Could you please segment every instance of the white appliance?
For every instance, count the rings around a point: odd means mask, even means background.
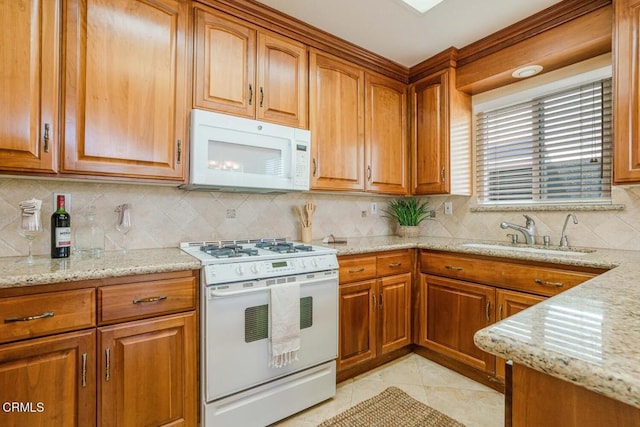
[[[272,192],[309,191],[310,149],[310,131],[266,122],[201,110],[193,109],[191,113],[190,148],[190,176],[189,183],[180,187],[187,190]]]
[[[180,243],[181,249],[201,260],[202,264],[201,357],[201,415],[202,425],[220,427],[228,426],[261,427],[278,421],[335,395],[338,330],[338,264],[335,250],[325,247],[288,242],[283,239],[264,239],[264,240]],[[300,288],[300,348],[297,360],[281,368],[269,367],[269,302],[270,288],[285,283],[298,283]]]

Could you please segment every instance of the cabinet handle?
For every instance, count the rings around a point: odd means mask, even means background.
[[[81,377],[81,381],[82,387],[86,387],[87,383],[86,381],[87,367],[87,353],[83,353],[82,356],[82,362]]]
[[[501,304],[499,305],[498,314],[498,320],[502,320],[502,316],[503,304]]]
[[[317,163],[315,158],[313,158],[313,174],[314,178],[316,176],[317,168]]]
[[[486,308],[486,320],[489,324],[490,320],[490,312],[491,302],[489,301],[487,301]]]
[[[389,266],[391,268],[396,268],[401,266],[403,264],[399,263],[390,263]]]
[[[564,286],[564,283],[560,282],[555,282],[547,281],[539,279],[534,279],[535,283],[541,285],[547,286],[562,287]]]
[[[249,99],[248,103],[250,106],[252,105],[253,93],[252,85],[250,83],[249,85]]]
[[[372,174],[371,167],[369,164],[367,167],[367,179],[370,183],[371,182],[371,178]]]
[[[50,152],[49,151],[49,135],[50,127],[49,123],[45,123],[44,126],[43,145],[43,151],[46,153]]]
[[[262,85],[260,88],[260,108],[262,108],[263,107],[264,93]]]
[[[383,294],[381,293],[379,298],[380,298],[379,304],[379,308],[382,309],[383,307]]]
[[[348,270],[349,273],[357,273],[365,271],[365,269],[363,266],[362,268],[355,270]]]
[[[133,300],[133,304],[148,303],[165,300],[169,297],[162,295],[164,296],[159,296],[144,298],[137,299],[137,298]]]
[[[460,271],[464,269],[461,267],[449,265],[445,265],[445,268],[448,269],[458,271]]]
[[[377,303],[376,302],[376,295],[374,294],[372,294],[373,302],[373,310],[375,311]]]
[[[14,317],[6,318],[4,319],[4,323],[24,322],[29,321],[47,318],[53,317],[54,316],[54,312],[46,312],[39,315],[30,316],[24,317]]]
[[[441,181],[444,182],[445,180],[445,167],[443,166],[441,170]]]
[[[180,139],[178,140],[177,141],[177,164],[180,165],[181,163],[182,147],[182,143]]]
[[[110,349],[106,347],[105,352],[105,381],[110,381]]]

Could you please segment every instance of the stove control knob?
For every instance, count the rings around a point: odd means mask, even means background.
[[[244,274],[244,270],[243,266],[239,265],[238,265],[235,270],[237,275],[242,276]]]
[[[316,259],[314,258],[312,258],[311,261],[312,266],[314,267],[318,267],[318,263]]]
[[[260,266],[257,264],[253,264],[251,267],[251,272],[258,274],[260,271]]]
[[[304,259],[300,259],[299,261],[299,265],[302,269],[306,268],[306,264]]]

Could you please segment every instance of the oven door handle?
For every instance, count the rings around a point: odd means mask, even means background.
[[[256,293],[269,290],[271,286],[278,286],[276,285],[268,286],[243,290],[233,291],[223,291],[209,290],[208,295],[209,297],[218,298],[232,297],[235,296]],[[324,283],[327,281],[327,278],[317,279],[307,280],[299,282],[300,287]],[[337,277],[336,282],[337,284]]]

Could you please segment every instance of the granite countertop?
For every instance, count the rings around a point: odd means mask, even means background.
[[[334,245],[340,255],[344,255],[413,247],[556,263],[570,265],[604,268],[610,270],[582,284],[477,332],[475,336],[475,343],[485,351],[578,385],[631,405],[640,408],[640,297],[640,251],[628,251],[601,249],[581,255],[534,254],[523,252],[496,250],[463,246],[471,240],[426,237],[411,239],[388,236],[382,237],[350,239],[346,245]]]
[[[100,258],[83,258],[73,255],[69,258],[59,259],[52,259],[47,256],[35,256],[35,261],[33,265],[28,265],[25,257],[0,257],[0,289],[5,288],[42,285],[46,284],[132,275],[178,271],[199,269],[201,265],[199,261],[177,248],[164,248],[160,249],[129,250],[126,254],[119,251],[107,252]]]
[[[324,245],[336,248],[338,255],[347,255],[399,249],[418,248],[546,262],[569,265],[602,268],[610,270],[582,284],[477,332],[475,338],[476,344],[483,350],[640,408],[640,313],[637,309],[640,299],[640,251],[628,251],[600,249],[582,255],[533,253],[465,246],[465,243],[478,243],[474,240],[429,237],[403,238],[392,236],[349,238],[347,244]],[[48,257],[37,257],[34,265],[28,267],[24,257],[0,258],[0,288],[35,285],[141,274],[200,269],[200,262],[177,248],[131,250],[125,255],[120,252],[106,252],[101,259],[84,259],[73,256],[64,260],[53,260]]]

